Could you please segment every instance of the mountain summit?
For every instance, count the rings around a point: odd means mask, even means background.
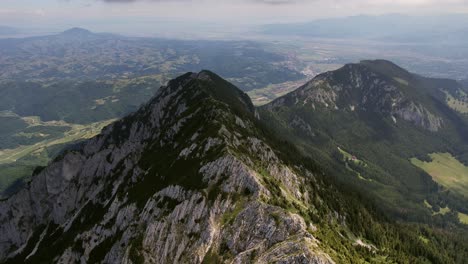
[[[436,212],[429,210],[425,201],[431,201],[435,206],[444,208],[448,202],[453,211],[468,212],[465,195],[468,190],[459,191],[457,186],[454,190],[445,180],[454,176],[442,174],[431,175],[413,164],[418,160],[433,161],[428,155],[449,153],[458,164],[468,164],[468,119],[463,109],[466,92],[462,85],[452,80],[427,78],[411,73],[388,61],[382,60],[374,60],[346,65],[338,70],[321,74],[300,88],[260,108],[259,112],[262,121],[272,127],[278,136],[282,136],[303,148],[303,153],[321,161],[322,166],[327,167],[344,182],[349,185],[355,185],[366,193],[372,194],[373,199],[391,215],[407,220],[432,219]],[[446,221],[459,221],[446,216]],[[466,165],[459,165],[462,170]],[[457,190],[456,194],[451,192]]]
[[[127,263],[160,262],[200,262],[210,260],[218,263],[223,259],[230,259],[244,264],[254,257],[268,264],[273,261],[302,262],[309,259],[321,263],[332,263],[330,257],[320,249],[319,243],[309,231],[311,224],[298,215],[271,204],[275,201],[288,202],[305,209],[311,198],[311,190],[300,186],[313,180],[312,174],[302,169],[291,167],[278,157],[254,126],[254,109],[247,95],[208,70],[197,73],[188,73],[169,82],[167,86],[160,89],[155,97],[138,111],[106,128],[101,135],[88,141],[79,149],[66,153],[36,175],[28,187],[0,204],[0,230],[3,234],[0,245],[0,259],[5,260],[35,263],[45,260],[56,262],[86,262]]]
[[[418,243],[419,229],[389,223],[364,201],[333,184],[327,172],[315,161],[303,155],[292,145],[274,136],[270,129],[274,124],[261,124],[259,115],[246,94],[212,72],[202,71],[182,75],[158,90],[157,94],[136,112],[106,127],[101,134],[64,153],[43,169],[37,169],[28,186],[0,204],[0,261],[7,263],[317,263],[315,264],[407,261],[411,263],[425,263],[428,259],[445,264],[452,257],[440,245],[446,240],[429,232],[424,233],[436,246]],[[455,252],[463,252],[459,243],[454,246]]]
[[[349,64],[338,70],[321,74],[305,85],[294,92],[283,97],[272,103],[272,107],[284,104],[289,106],[296,105],[309,105],[314,109],[319,108],[331,111],[362,111],[371,112],[385,118],[392,119],[395,123],[399,119],[404,120],[431,131],[437,131],[443,124],[442,118],[428,105],[423,102],[428,99],[428,92],[418,90],[419,82],[412,74],[388,61],[379,60],[377,61],[363,61],[357,64]]]
[[[75,27],[70,29],[69,29],[62,32],[61,35],[70,36],[87,36],[92,35],[94,34],[90,31],[86,29],[77,27]]]

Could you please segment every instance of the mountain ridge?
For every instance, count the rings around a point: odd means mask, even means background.
[[[369,203],[346,188],[338,189],[316,161],[300,154],[292,144],[274,137],[268,127],[259,123],[259,117],[246,94],[208,70],[197,73],[187,73],[173,80],[157,91],[156,95],[136,112],[106,127],[101,134],[56,158],[48,167],[37,171],[29,186],[5,201],[0,202],[0,232],[5,235],[0,238],[0,259],[6,263],[70,262],[135,263],[185,262],[206,263],[325,263],[406,261],[414,263],[430,260],[441,263],[449,263],[458,258],[463,258],[463,243],[456,244],[454,253],[437,246],[449,238],[428,228],[399,225],[379,216]],[[418,238],[421,232],[435,243],[426,244]]]
[[[467,123],[466,116],[450,106],[449,95],[458,98],[463,94],[461,85],[452,80],[426,78],[409,72],[388,61],[376,60],[347,65],[336,71],[322,74],[298,89],[259,108],[260,117],[274,128],[278,135],[283,135],[296,144],[302,147],[304,155],[310,155],[321,162],[348,184],[353,184],[374,195],[385,211],[403,219],[414,218],[427,219],[426,214],[431,213],[424,206],[425,199],[444,206],[449,202],[452,209],[467,212],[468,208],[464,204],[465,198],[451,194],[428,174],[411,164],[410,160],[416,157],[425,160],[430,153],[450,153],[466,165]],[[447,221],[457,223],[459,219],[446,216],[443,221]],[[356,161],[351,161],[346,157],[354,157]]]
[[[14,27],[0,25],[0,36],[4,35],[8,36],[15,35],[21,32],[20,31],[20,30]]]
[[[405,43],[444,43],[445,40],[450,39],[452,44],[455,43],[461,44],[465,42],[467,38],[462,34],[467,30],[465,25],[468,18],[465,14],[461,14],[422,16],[413,16],[398,14],[387,14],[385,15],[363,15],[325,19],[320,19],[308,22],[283,24],[272,24],[263,26],[262,32],[268,35],[312,37],[320,38],[341,39],[364,39],[388,42]]]
[[[128,259],[163,257],[168,260],[181,261],[195,258],[199,263],[209,254],[216,256],[214,249],[220,247],[217,226],[209,227],[213,216],[220,222],[223,215],[236,208],[235,200],[240,199],[247,207],[240,213],[261,225],[274,225],[277,230],[270,234],[261,229],[246,231],[244,226],[234,218],[232,225],[241,225],[236,228],[226,228],[225,232],[232,232],[232,245],[228,246],[239,261],[250,257],[250,251],[242,253],[249,244],[248,240],[268,235],[268,243],[255,250],[261,258],[316,259],[322,263],[331,263],[328,256],[320,251],[314,239],[306,230],[306,226],[302,219],[255,201],[249,202],[249,196],[271,196],[268,191],[237,155],[229,153],[228,149],[247,140],[251,148],[261,152],[264,158],[276,160],[275,156],[260,140],[253,138],[232,140],[236,131],[249,131],[248,119],[238,119],[228,113],[231,105],[236,112],[236,105],[246,103],[241,99],[227,102],[212,101],[213,95],[205,95],[211,89],[204,86],[214,75],[205,71],[198,74],[189,73],[170,82],[167,87],[160,90],[154,99],[139,111],[104,129],[103,134],[87,142],[81,149],[64,154],[35,177],[28,190],[24,190],[0,205],[0,219],[2,231],[9,235],[2,237],[1,259],[8,255],[32,262],[51,256],[44,255],[50,245],[43,245],[43,240],[59,239],[54,243],[66,243],[56,248],[57,261],[77,261],[84,258],[88,261],[105,260],[111,262]],[[98,256],[96,244],[109,243],[106,237],[119,240],[119,229],[126,230],[116,245],[127,244],[127,249],[136,247],[130,238],[137,239],[134,235],[135,231],[129,224],[133,218],[142,224],[148,223],[145,236],[154,249],[150,255],[139,250],[130,257],[114,246],[108,254]],[[290,243],[279,247],[284,250],[293,246],[303,247],[300,253],[281,257],[265,251],[276,241],[282,241],[292,235],[296,236]],[[277,177],[282,177],[297,189],[293,173],[280,165],[280,170],[273,173]],[[173,244],[170,237],[158,238],[157,233],[172,232],[183,244]],[[187,217],[185,230],[180,233],[170,227],[181,221],[182,217]],[[32,236],[27,230],[32,229],[39,230],[41,239],[23,244]],[[217,123],[224,118],[235,118],[230,122],[238,128],[226,130],[223,124]],[[100,220],[102,216],[104,222],[95,226],[90,233],[75,233],[86,231],[86,226],[96,224],[85,219]],[[273,211],[280,215],[282,219],[277,225],[270,221]],[[205,164],[198,161],[207,153],[216,159]],[[201,238],[186,239],[186,233],[190,230],[200,234]],[[14,241],[12,245],[17,245],[16,254],[6,245],[6,241]],[[147,217],[152,214],[161,218],[161,225]],[[172,251],[167,251],[157,245],[160,239]],[[249,233],[256,234],[251,238],[242,238],[237,236]],[[85,251],[80,253],[73,250],[76,243]],[[11,207],[19,210],[10,221]],[[115,216],[115,224],[110,230],[106,228]],[[17,230],[12,223],[29,228]],[[191,126],[200,122],[205,119],[203,127]],[[187,255],[180,256],[178,252],[185,248]],[[234,196],[238,192],[245,192],[245,197]],[[161,183],[153,180],[161,174]],[[114,184],[101,185],[110,179]],[[179,146],[187,139],[187,147]],[[185,95],[194,100],[184,101]],[[200,192],[199,188],[206,189],[208,193]],[[206,142],[200,147],[195,142]],[[213,253],[208,253],[208,248],[213,248]],[[24,200],[16,197],[32,197]],[[184,135],[189,129],[190,137]],[[254,220],[254,215],[263,216]],[[192,117],[198,121],[187,121]],[[199,229],[206,224],[209,228]],[[178,121],[173,117],[182,117]],[[223,193],[228,196],[221,199]],[[248,112],[253,120],[254,115]],[[66,249],[64,245],[73,247]],[[124,187],[123,182],[130,186]]]
[[[73,28],[68,29],[60,33],[60,35],[77,35],[82,36],[93,35],[94,33],[89,30],[88,30],[84,28],[77,27],[73,27]]]
[[[401,78],[411,79],[411,74],[391,62],[383,60],[365,61],[355,64],[348,64],[338,70],[321,74],[295,91],[270,103],[273,107],[281,103],[280,101],[289,101],[289,106],[293,100],[295,104],[299,103],[306,104],[311,102],[313,108],[318,107],[320,104],[326,108],[337,110],[347,108],[351,111],[360,108],[364,111],[368,110],[385,114],[396,122],[395,117],[411,122],[431,131],[437,131],[442,125],[441,118],[436,115],[416,101],[421,96],[410,94],[408,89],[402,89],[409,85],[409,81]],[[395,75],[389,78],[388,75]],[[415,90],[411,88],[412,92]]]

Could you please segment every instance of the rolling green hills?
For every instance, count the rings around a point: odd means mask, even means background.
[[[0,196],[9,195],[16,190],[29,178],[36,167],[45,165],[60,152],[62,148],[98,134],[102,128],[113,120],[132,112],[154,95],[157,90],[166,80],[165,75],[152,75],[140,77],[105,80],[73,81],[69,80],[56,81],[44,83],[37,81],[12,81],[0,83],[0,120],[3,125],[0,129]]]
[[[14,193],[28,181],[36,168],[42,166],[46,166],[49,162],[70,145],[73,145],[81,141],[94,136],[100,132],[102,128],[114,121],[114,119],[101,121],[84,125],[67,123],[63,121],[53,121],[45,122],[41,121],[39,117],[31,117],[23,118],[16,116],[15,120],[21,120],[26,126],[20,130],[16,130],[17,133],[12,135],[4,135],[2,138],[4,143],[0,149],[0,198],[9,196]],[[22,140],[13,141],[19,138]]]
[[[102,33],[93,33],[84,29],[75,28],[56,35],[14,39],[0,39],[0,82],[7,80],[52,81],[67,79],[75,80],[118,79],[123,77],[132,78],[141,76],[166,74],[172,77],[190,71],[198,71],[204,69],[213,69],[246,91],[288,81],[304,78],[303,74],[287,66],[288,58],[283,54],[267,51],[261,43],[248,41],[214,41],[192,40],[175,40],[151,38],[134,38]]]
[[[39,82],[10,82],[0,83],[0,111],[10,111],[22,117],[31,116],[38,116],[44,121],[58,121],[62,120],[69,123],[86,124],[122,116],[137,109],[143,103],[153,96],[154,92],[168,79],[163,75],[152,75],[138,78],[95,81],[60,81],[43,84]]]
[[[109,34],[95,33],[79,28],[74,28],[55,35],[12,39],[0,39],[0,121],[3,125],[0,129],[0,195],[12,183],[30,176],[35,167],[45,165],[66,144],[70,144],[98,133],[100,128],[111,120],[121,117],[136,110],[153,96],[157,90],[171,78],[183,72],[200,70],[204,68],[214,69],[244,90],[250,90],[274,84],[303,79],[304,75],[286,65],[288,58],[280,53],[266,51],[260,43],[245,41],[190,41],[147,38],[133,38]]]
[[[467,166],[459,161],[449,153],[433,153],[429,155],[431,160],[430,162],[420,160],[416,158],[412,158],[411,161],[415,166],[419,167],[425,171],[432,176],[433,180],[450,190],[455,192],[460,195],[468,197],[468,166]]]

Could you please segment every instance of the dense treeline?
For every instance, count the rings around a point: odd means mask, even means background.
[[[468,200],[442,188],[425,172],[410,163],[410,159],[416,157],[422,160],[429,160],[428,153],[439,152],[448,152],[462,161],[466,162],[468,140],[465,131],[468,124],[464,119],[455,114],[451,110],[436,103],[431,103],[431,109],[436,109],[446,120],[443,127],[436,133],[410,123],[400,119],[396,123],[388,116],[363,109],[356,109],[356,111],[340,110],[336,111],[324,108],[314,108],[309,105],[286,105],[269,110],[265,108],[260,109],[263,121],[268,124],[270,128],[283,138],[292,142],[301,149],[303,153],[318,161],[323,166],[327,168],[341,181],[355,186],[364,192],[372,194],[378,205],[389,215],[407,221],[432,222],[430,212],[424,205],[424,199],[433,201],[432,205],[436,207],[444,207],[448,204],[451,209],[463,212],[468,211]],[[351,162],[344,163],[340,154],[336,151],[338,147],[342,148],[366,163],[366,167],[356,166]],[[311,130],[301,127],[291,127],[295,120],[302,120]],[[443,216],[444,221],[454,220],[449,216]],[[435,221],[441,223],[440,217],[436,217]],[[432,99],[425,98],[424,102]]]
[[[457,223],[457,217],[454,212],[444,215],[431,216],[426,208],[414,207],[414,211],[408,211],[397,205],[384,204],[383,198],[376,197],[367,191],[372,187],[362,184],[362,179],[356,178],[356,172],[361,173],[362,177],[372,180],[370,185],[380,191],[385,190],[375,178],[382,170],[365,161],[365,165],[352,162],[344,159],[342,154],[336,149],[336,145],[323,141],[317,149],[307,145],[307,155],[301,154],[297,149],[297,143],[291,135],[282,128],[272,129],[273,122],[268,122],[269,119],[262,116],[262,133],[271,140],[271,145],[280,151],[279,156],[293,164],[299,164],[312,171],[320,184],[313,184],[309,186],[316,197],[314,205],[320,204],[324,206],[318,208],[318,212],[301,212],[313,223],[319,225],[317,237],[329,250],[336,261],[346,263],[359,263],[364,260],[370,263],[464,263],[468,257],[468,231],[466,227]],[[448,202],[450,195],[437,192],[438,186],[426,175],[420,175],[431,203],[442,206],[461,200],[457,199]],[[401,185],[403,195],[411,197],[410,190]],[[358,245],[353,240],[362,239],[365,246]],[[361,157],[364,155],[358,151],[351,154]],[[385,182],[384,175],[377,179]],[[390,176],[386,182],[393,183]],[[283,139],[278,139],[277,134],[281,134]],[[336,162],[341,162],[342,166],[336,166]],[[346,170],[345,161],[350,166]],[[272,133],[271,131],[281,131],[281,133]],[[424,199],[421,195],[415,199]],[[392,191],[385,194],[392,195]]]
[[[153,96],[156,90],[160,87],[161,83],[159,79],[151,78],[126,80],[112,82],[100,81],[60,81],[46,84],[42,84],[38,82],[9,82],[0,84],[0,111],[11,111],[21,116],[38,116],[44,121],[59,120],[63,120],[69,123],[76,123],[85,124],[115,118],[121,117],[128,113],[136,110],[144,102]]]

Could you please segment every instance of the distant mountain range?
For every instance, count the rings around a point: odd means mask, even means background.
[[[434,136],[445,131],[454,133],[454,149],[465,139],[453,129],[465,123],[455,124],[454,117],[461,117],[435,96],[437,84],[457,84],[449,81],[427,79],[413,75],[387,61],[367,61],[321,75],[297,90],[259,109],[254,107],[247,94],[210,71],[187,73],[171,81],[139,110],[108,126],[99,135],[60,155],[46,167],[37,169],[29,184],[10,198],[0,202],[0,261],[10,263],[324,263],[464,263],[468,255],[467,228],[455,218],[457,213],[468,213],[461,197],[445,194],[429,176],[399,156],[415,152],[436,151],[440,142],[448,143],[450,139]],[[391,217],[394,210],[412,221],[396,222]],[[444,216],[436,206],[448,204],[452,211]],[[402,155],[391,148],[404,149],[404,144],[414,140]],[[368,156],[367,149],[371,154],[377,145],[382,147],[376,157]],[[388,171],[384,171],[386,159],[394,166]],[[399,201],[391,206],[380,201],[392,201],[395,197]],[[460,87],[456,86],[447,93],[455,95]],[[403,189],[386,191],[387,186]],[[371,186],[367,189],[358,189],[357,185]],[[379,189],[378,195],[365,191]],[[408,203],[400,201],[400,197],[407,197]],[[425,141],[439,137],[438,142]],[[410,170],[415,174],[402,174]]]
[[[62,32],[60,35],[75,36],[80,36],[85,37],[94,35],[96,34],[86,29],[77,27],[73,27],[75,28],[71,28]]]
[[[344,39],[348,38],[377,40],[398,42],[435,43],[461,44],[468,42],[468,16],[462,14],[431,16],[411,16],[394,14],[392,15],[370,16],[365,15],[342,18],[336,18],[316,20],[311,22],[290,24],[277,24],[267,25],[263,27],[263,33],[273,35],[292,35],[308,37],[325,38],[335,38]]]
[[[12,35],[18,34],[20,31],[19,29],[11,27],[5,26],[0,26],[0,36],[5,35],[11,36]]]

